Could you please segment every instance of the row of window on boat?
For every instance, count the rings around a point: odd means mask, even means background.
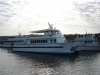
[[[31,40],[31,43],[48,43],[49,40]],[[52,43],[56,43],[56,39],[50,39],[51,44]]]
[[[49,40],[31,40],[30,43],[48,43]],[[9,43],[13,42],[16,43],[20,43],[24,41],[19,40],[21,41],[5,41],[5,43]],[[56,39],[50,39],[51,44],[52,43],[56,43]]]
[[[46,34],[51,33],[60,33],[60,31],[47,31],[45,32]]]
[[[93,41],[84,41],[84,43],[93,43]],[[69,43],[76,42],[74,41],[66,41]],[[83,41],[78,41],[81,42]],[[97,42],[96,40],[95,42]]]
[[[20,42],[18,43],[22,42],[24,42],[20,40],[20,41],[5,41],[5,43],[15,42],[17,43]]]
[[[91,35],[78,35],[78,37],[84,37],[82,36],[86,37],[93,36]]]
[[[93,41],[85,41],[85,43],[93,43]],[[96,39],[95,42],[97,43]]]

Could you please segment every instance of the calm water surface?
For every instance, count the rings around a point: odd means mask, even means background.
[[[52,55],[37,54],[29,53],[12,52],[11,50],[7,49],[0,49],[0,75],[100,75],[100,52],[81,52],[80,54],[69,56]]]

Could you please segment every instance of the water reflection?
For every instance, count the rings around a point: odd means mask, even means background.
[[[81,52],[80,54],[69,56],[52,55],[40,54],[29,53],[17,52],[13,52],[7,49],[0,49],[0,74],[9,75],[99,75],[100,71],[99,73],[100,67],[99,68],[100,58],[100,53],[98,52]]]

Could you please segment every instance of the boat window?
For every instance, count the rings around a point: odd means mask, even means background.
[[[31,43],[33,43],[33,40],[31,40]]]
[[[85,36],[86,38],[86,35]]]
[[[86,36],[89,37],[89,35]]]
[[[56,31],[56,33],[60,33],[60,31]]]
[[[34,43],[36,43],[36,40],[34,40]]]
[[[36,40],[36,43],[38,43],[38,40]]]
[[[46,41],[48,40],[44,40],[44,43],[48,43]]]
[[[57,30],[56,33],[59,33]]]
[[[47,44],[47,39],[46,42]]]
[[[32,39],[31,42],[32,44]]]
[[[42,43],[44,43],[44,40],[42,40]]]
[[[44,43],[44,40],[41,40],[41,43]]]
[[[54,39],[54,43],[56,43],[56,39]]]
[[[36,43],[38,43],[38,40],[36,40]]]
[[[86,41],[86,43],[92,43],[94,41]]]
[[[42,39],[42,44],[44,42]]]
[[[83,35],[79,36],[82,37],[83,37]]]
[[[52,38],[50,41],[53,42]]]
[[[46,34],[48,34],[48,31],[46,31]]]
[[[84,42],[87,43],[87,41]]]
[[[42,44],[42,39],[41,42]]]
[[[41,41],[39,39],[39,43],[41,43]]]
[[[50,31],[48,31],[48,34],[50,34]]]
[[[83,35],[79,35],[78,37],[83,37]]]
[[[33,43],[35,43],[35,41],[33,39]]]
[[[93,41],[90,41],[91,44]]]
[[[50,32],[53,33],[53,31]]]

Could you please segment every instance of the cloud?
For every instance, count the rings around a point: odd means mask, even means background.
[[[12,3],[9,1],[0,1],[0,23],[1,23],[5,22],[3,23],[7,22],[5,23],[9,22],[10,19],[16,15],[17,15],[15,11],[14,13],[14,8]]]
[[[6,12],[6,10],[2,9],[1,8],[0,12]]]
[[[12,17],[12,15],[6,15],[2,14],[2,16],[7,17]]]
[[[84,28],[88,29],[90,28],[91,30],[92,28],[91,33],[93,29],[95,29],[94,33],[97,29],[98,31],[100,27],[99,24],[100,12],[100,2],[89,2],[85,1],[84,3],[82,2],[78,2],[78,0],[71,0],[67,2],[66,0],[58,0],[60,1],[53,0],[55,1],[47,0],[49,1],[45,0],[41,1],[42,0],[28,0],[30,1],[24,0],[4,0],[0,1],[0,31],[2,27],[2,32],[6,30],[6,32],[9,32],[9,34],[14,34],[13,31],[14,30],[16,30],[17,33],[19,30],[19,29],[23,30],[23,31],[26,35],[26,31],[41,29],[47,28],[48,27],[47,23],[48,21],[56,27],[62,31],[67,33],[67,30],[69,30],[69,33],[72,33],[81,31],[82,28],[84,31]],[[74,5],[72,4],[74,1]],[[75,11],[74,9],[75,6]],[[73,29],[73,32],[72,31]]]
[[[88,2],[84,3],[80,3],[82,4],[74,3],[76,10],[80,12],[80,16],[88,23],[91,25],[100,25],[99,23],[100,17],[100,2]]]
[[[4,26],[3,23],[0,23],[0,27],[3,26]]]
[[[7,6],[12,6],[10,4],[5,1],[1,0],[3,1],[0,1],[0,5]]]
[[[13,1],[12,3],[16,5],[23,6],[24,6],[29,3],[25,1]]]

